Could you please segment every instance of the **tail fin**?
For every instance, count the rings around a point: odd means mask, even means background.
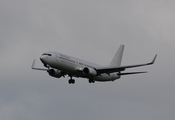
[[[110,64],[110,66],[112,66],[119,67],[121,64],[123,53],[124,49],[124,45],[121,45],[115,55]]]

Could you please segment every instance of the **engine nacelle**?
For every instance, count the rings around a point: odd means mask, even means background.
[[[47,71],[50,76],[58,78],[62,77],[62,74],[60,70],[50,69]]]
[[[93,77],[97,75],[97,71],[95,69],[86,67],[83,69],[83,72],[86,76]]]

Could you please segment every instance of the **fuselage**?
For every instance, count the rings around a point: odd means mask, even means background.
[[[147,73],[146,71],[136,72],[122,72],[125,71],[127,69],[132,68],[146,66],[154,64],[155,60],[156,60],[157,54],[155,56],[151,62],[143,63],[144,64],[127,65],[123,66],[121,65],[124,48],[124,45],[120,45],[120,46],[109,65],[109,66],[102,67],[102,66],[83,60],[60,53],[56,52],[47,52],[43,54],[42,55],[40,58],[41,62],[43,63],[46,68],[39,68],[35,67],[35,59],[33,62],[31,68],[35,70],[46,71],[47,71],[49,75],[56,78],[65,77],[65,75],[67,75],[71,78],[68,80],[69,84],[74,84],[75,82],[75,80],[71,77],[78,77],[87,78],[89,81],[89,83],[93,83],[96,81],[102,81],[100,82],[109,81],[113,81],[120,78],[121,76],[126,75],[131,75],[138,74]]]
[[[73,57],[63,54],[55,52],[45,52],[40,58],[40,59],[45,66],[59,70],[69,75],[69,76],[76,77],[81,77],[89,79],[94,79],[96,81],[113,81],[120,78],[120,76],[115,73],[108,73],[110,74],[105,73],[94,76],[88,76],[83,73],[82,70],[87,67],[95,70],[97,68],[102,66],[91,63],[84,60],[83,60]]]

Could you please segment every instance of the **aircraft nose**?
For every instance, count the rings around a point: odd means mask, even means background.
[[[40,58],[40,60],[43,62],[41,63],[45,63],[45,61],[46,57],[42,55]]]

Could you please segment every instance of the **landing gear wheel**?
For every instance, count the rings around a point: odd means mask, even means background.
[[[70,79],[68,82],[70,83],[68,84],[74,84],[75,82],[75,80],[74,79]]]
[[[70,85],[71,83],[71,79],[67,82],[69,82]]]
[[[72,84],[76,83],[75,82],[74,78],[73,80],[72,78]]]
[[[89,79],[89,83],[95,83],[94,79]]]

